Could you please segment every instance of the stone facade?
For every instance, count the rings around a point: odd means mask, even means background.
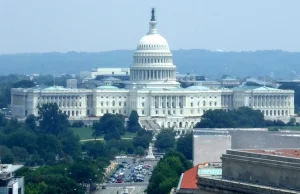
[[[226,154],[222,154],[222,178],[225,179],[234,180],[242,182],[246,182],[256,184],[276,187],[289,189],[300,190],[300,158],[285,157],[281,156],[278,151],[278,156],[274,150],[274,155],[261,154],[257,153],[251,153],[246,151],[232,150],[227,150]]]

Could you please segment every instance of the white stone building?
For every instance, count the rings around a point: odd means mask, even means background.
[[[91,71],[84,71],[80,72],[80,78],[83,79],[94,79],[98,76],[102,75],[103,76],[113,76],[117,75],[122,76],[129,75],[130,73],[130,69],[128,68],[96,68],[98,69],[94,69]]]
[[[148,34],[143,37],[138,44],[136,51],[133,57],[133,63],[130,68],[130,81],[126,82],[126,86],[124,90],[113,86],[103,86],[93,89],[72,89],[55,86],[46,88],[38,87],[28,89],[18,88],[13,88],[11,92],[11,111],[13,116],[24,117],[30,114],[38,115],[37,106],[44,103],[55,102],[59,105],[60,109],[72,118],[76,118],[81,119],[85,117],[95,116],[100,117],[106,113],[121,114],[128,116],[132,110],[137,110],[138,114],[145,125],[149,124],[148,128],[160,127],[191,128],[199,121],[201,116],[206,110],[212,109],[223,109],[228,110],[244,106],[248,106],[254,109],[261,110],[267,118],[274,119],[288,118],[294,114],[294,91],[282,90],[265,87],[245,87],[243,86],[231,89],[212,89],[199,85],[186,88],[181,88],[179,84],[176,80],[176,67],[173,63],[172,56],[167,42],[162,36],[157,33],[156,20],[154,10],[152,10],[152,16],[150,22],[150,28]]]

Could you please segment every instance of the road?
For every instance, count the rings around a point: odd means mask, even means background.
[[[119,191],[119,194],[121,194],[123,190],[126,186],[127,190],[128,188],[129,194],[139,194],[144,193],[145,188],[146,189],[149,182],[149,180],[151,176],[147,174],[143,182],[133,182],[113,183],[106,183],[106,189],[102,189],[94,193],[97,194],[117,194]],[[132,159],[134,158],[120,158],[116,160],[118,161],[116,162],[121,163],[124,161],[125,161],[128,163],[130,163],[130,168],[127,168],[124,173],[125,177],[127,177],[130,173],[131,175],[131,169],[135,169],[133,168],[139,163],[133,164]],[[144,164],[150,164],[151,166],[150,170],[153,170],[157,163],[157,161],[145,161]],[[137,159],[137,163],[139,160],[140,159]]]

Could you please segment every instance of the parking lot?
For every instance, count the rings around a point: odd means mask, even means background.
[[[100,194],[109,194],[107,193],[116,194],[120,194],[123,192],[124,188],[128,189],[128,193],[132,194],[143,193],[144,193],[145,188],[146,189],[154,167],[156,166],[157,162],[158,161],[144,161],[140,159],[136,159],[135,163],[133,159],[134,158],[120,158],[116,161],[124,168],[120,168],[116,170],[116,172],[111,175],[108,179],[105,184],[105,188],[100,190],[95,193]]]
[[[124,187],[106,187],[108,188],[99,191],[94,194],[122,194],[122,193],[124,189]],[[145,189],[146,189],[146,186],[127,186],[126,188],[128,189],[128,193],[133,194],[143,194]]]

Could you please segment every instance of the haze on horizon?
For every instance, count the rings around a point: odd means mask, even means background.
[[[46,52],[66,52],[71,51],[94,52],[123,49],[135,49],[140,38],[147,33],[151,7],[157,7],[158,32],[168,40],[171,49],[200,49],[233,51],[256,50],[273,50],[300,51],[300,28],[298,24],[300,0],[284,0],[247,0],[243,1],[237,0],[229,0],[225,1],[217,0],[188,0],[184,1],[160,0],[143,1],[137,0],[113,0],[107,1],[91,0],[87,1],[71,0],[53,0],[49,1],[31,0],[22,1],[14,0],[0,0],[0,54],[13,53]]]

